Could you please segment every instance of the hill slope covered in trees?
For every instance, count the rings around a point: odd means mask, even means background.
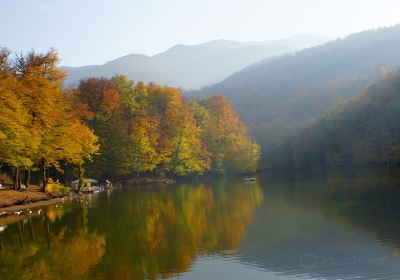
[[[335,106],[330,112],[326,114],[313,126],[304,131],[287,147],[288,163],[298,167],[309,167],[355,165],[359,166],[372,165],[391,165],[400,163],[400,70],[394,73],[390,73],[381,81],[368,87],[363,94]]]
[[[262,146],[263,152],[270,166],[278,166],[282,156],[280,152],[297,133],[306,127],[315,122],[316,118],[327,111],[337,100],[354,96],[361,93],[370,83],[375,82],[382,78],[387,70],[397,68],[400,64],[400,26],[367,31],[351,35],[343,39],[330,42],[322,46],[307,49],[296,53],[268,59],[250,66],[232,75],[225,80],[219,83],[191,94],[205,96],[217,93],[224,94],[232,103],[234,108],[250,128],[251,132]]]

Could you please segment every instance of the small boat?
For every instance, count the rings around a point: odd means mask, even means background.
[[[245,182],[255,182],[256,181],[255,177],[247,177],[243,179]]]

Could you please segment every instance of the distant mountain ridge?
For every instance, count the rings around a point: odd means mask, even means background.
[[[93,65],[77,67],[62,67],[68,72],[67,77],[65,82],[65,86],[75,85],[81,79],[91,77],[110,77],[116,74],[126,75],[131,79],[136,81],[155,82],[168,85],[181,87],[185,89],[194,89],[213,84],[224,79],[234,72],[238,71],[247,66],[266,58],[296,51],[305,48],[325,43],[331,39],[327,37],[308,35],[301,35],[285,39],[262,42],[238,42],[227,40],[217,40],[195,45],[176,45],[164,52],[153,56],[149,56],[140,54],[130,54],[108,62],[102,65]]]

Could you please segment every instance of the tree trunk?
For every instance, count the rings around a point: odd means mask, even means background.
[[[43,156],[41,159],[41,168],[42,184],[42,191],[45,192],[47,184],[45,169],[45,166],[46,162]]]
[[[78,191],[79,193],[81,189],[83,187],[84,181],[84,169],[82,165],[83,164],[80,164],[78,169],[79,173]]]
[[[21,177],[20,170],[18,167],[18,181],[17,182],[18,190],[21,190]]]
[[[30,175],[31,177],[30,170],[28,169],[26,169],[24,175],[24,183],[27,189],[29,188],[30,184]]]
[[[18,190],[19,188],[19,183],[18,185],[19,179],[19,168],[17,167],[14,168],[14,173],[13,188],[14,190]]]

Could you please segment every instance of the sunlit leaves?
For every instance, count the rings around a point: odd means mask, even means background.
[[[32,51],[24,55],[18,55],[11,61],[8,50],[0,50],[0,106],[2,110],[0,117],[0,161],[12,167],[29,169],[44,163],[48,166],[55,166],[58,170],[60,161],[76,163],[90,160],[93,153],[97,152],[98,148],[96,143],[97,139],[90,130],[81,123],[78,115],[72,114],[70,105],[61,88],[64,77],[64,73],[58,68],[58,55],[53,49],[46,53],[37,53]]]

